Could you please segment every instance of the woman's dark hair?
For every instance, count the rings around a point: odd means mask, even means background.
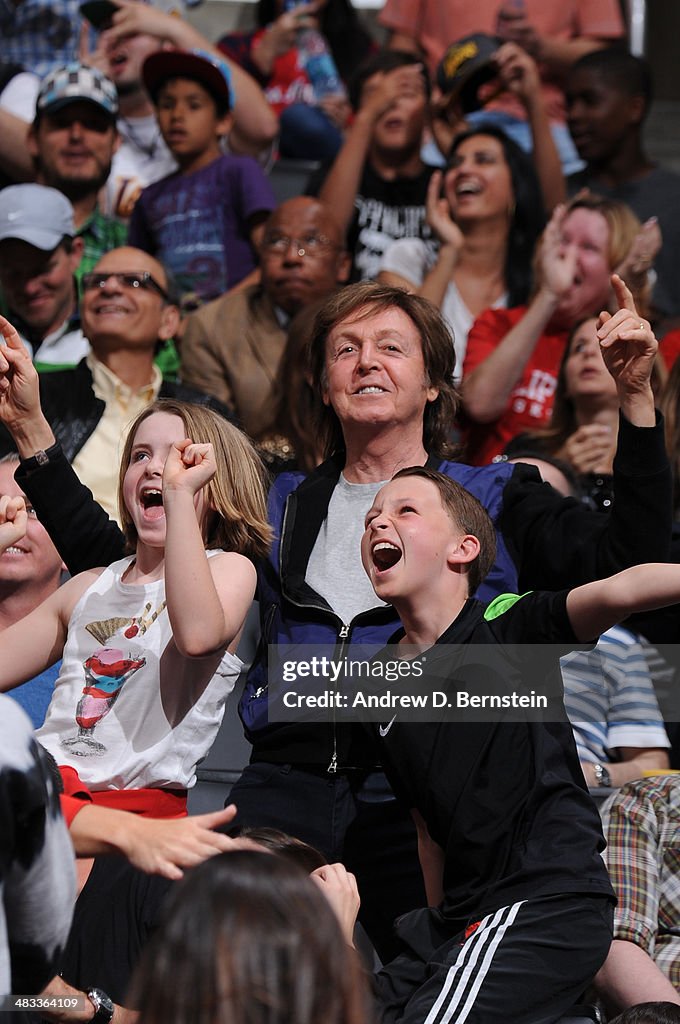
[[[468,139],[481,135],[486,135],[495,139],[501,144],[510,173],[513,193],[513,206],[509,229],[504,271],[504,278],[508,293],[508,307],[522,305],[528,300],[532,283],[532,263],[535,246],[546,224],[544,201],[532,159],[517,144],[495,125],[480,123],[473,128],[456,136],[448,155],[449,163],[461,144]]]
[[[139,1007],[140,1024],[367,1024],[370,1018],[368,989],[355,951],[345,943],[332,908],[304,870],[270,853],[236,851],[215,856],[194,869],[168,895],[161,925],[147,946],[133,984],[132,1005]]]
[[[578,427],[576,408],[573,400],[567,393],[566,365],[572,354],[572,345],[577,334],[582,326],[589,321],[598,319],[594,316],[586,316],[578,320],[569,332],[558,371],[551,415],[548,424],[544,427],[522,435],[524,447],[530,445],[535,448],[537,456],[540,452],[551,453],[558,452]],[[662,358],[657,357],[652,368],[652,385],[655,395],[663,393],[662,388],[666,383],[666,374]],[[666,446],[669,451],[669,431],[675,430],[675,415],[666,414]],[[510,457],[516,458],[508,445],[505,450]]]
[[[278,432],[290,442],[295,455],[297,468],[309,473],[322,461],[323,453],[314,425],[322,417],[323,405],[320,391],[312,386],[311,377],[309,344],[315,315],[325,300],[318,300],[301,309],[294,317],[289,326],[287,339],[277,374],[277,389],[276,412],[273,429]]]
[[[357,13],[349,0],[329,0],[319,13],[319,28],[328,43],[341,78],[346,82],[358,65],[374,49],[374,43],[370,34],[362,25]],[[281,9],[276,0],[259,0],[257,10],[257,22],[259,27],[264,27],[274,21],[281,15]]]
[[[597,318],[589,316],[578,320],[569,333],[558,371],[552,410],[549,422],[545,427],[523,435],[524,447],[527,448],[533,442],[538,455],[542,451],[548,454],[558,452],[578,427],[574,403],[571,397],[567,395],[566,364],[570,357],[573,340],[583,324]],[[517,457],[508,446],[505,450],[512,459]]]

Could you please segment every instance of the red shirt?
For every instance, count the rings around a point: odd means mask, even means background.
[[[484,465],[490,463],[494,456],[502,453],[507,443],[520,432],[531,431],[546,425],[551,415],[559,367],[566,344],[568,331],[546,331],[539,337],[533,352],[511,394],[507,408],[497,420],[486,423],[476,423],[467,416],[463,424],[466,447],[465,460],[472,465]],[[508,309],[490,309],[481,314],[474,323],[469,334],[463,369],[463,379],[488,358],[502,340],[526,313],[527,306]]]
[[[674,363],[680,354],[680,329],[669,331],[659,343],[659,351],[668,370],[672,369]]]

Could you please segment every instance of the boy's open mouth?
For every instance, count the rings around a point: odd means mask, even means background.
[[[402,558],[402,551],[395,545],[386,541],[381,541],[374,545],[371,552],[374,565],[380,571],[384,571],[393,567]]]

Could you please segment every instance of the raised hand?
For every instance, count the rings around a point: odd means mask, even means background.
[[[653,267],[656,256],[662,245],[662,235],[656,216],[645,221],[638,232],[626,256],[622,262],[616,269],[616,273],[627,283],[638,289],[645,280],[648,272]]]
[[[283,13],[267,26],[267,30],[260,38],[253,50],[253,56],[259,64],[258,56],[264,65],[270,70],[273,59],[286,53],[296,45],[298,34],[301,30],[318,27],[318,19],[314,16],[318,5],[314,3],[303,3]]]
[[[526,107],[541,88],[541,82],[537,65],[533,58],[522,46],[514,42],[507,42],[496,51],[495,60],[498,70],[498,78],[505,89],[517,96]]]
[[[0,419],[12,433],[17,424],[27,420],[41,417],[38,375],[28,352],[15,328],[8,320],[0,315],[0,331],[4,344],[0,344]]]
[[[355,876],[347,871],[343,864],[335,863],[321,866],[311,873],[310,877],[321,890],[332,907],[340,924],[345,939],[348,944],[353,945],[353,932],[360,905],[360,899]]]
[[[0,498],[0,554],[18,543],[26,534],[28,518],[24,500],[21,496],[12,497],[3,494]]]
[[[462,247],[464,240],[463,233],[452,215],[448,200],[440,195],[443,178],[442,171],[437,171],[432,174],[428,187],[426,201],[426,220],[429,225],[442,245],[449,245],[458,252]]]
[[[217,468],[213,446],[208,443],[194,443],[188,438],[172,446],[164,466],[162,481],[163,491],[170,490],[182,490],[194,495],[204,487],[215,474]]]
[[[384,72],[378,72],[367,79],[362,88],[360,104],[360,110],[369,112],[376,122],[402,94],[412,91],[422,91],[422,68],[420,64],[409,64]]]
[[[649,322],[640,316],[630,289],[618,275],[614,274],[610,280],[619,309],[612,315],[607,310],[600,313],[597,333],[604,361],[610,373],[616,382],[622,409],[629,419],[641,425],[651,425],[655,422],[654,409],[654,400],[651,388],[651,376],[653,364],[658,350],[658,344]],[[642,409],[645,423],[639,423],[637,417]],[[632,402],[635,408],[635,412],[628,408]]]
[[[558,300],[572,287],[577,258],[577,251],[575,245],[565,245],[563,241],[562,229],[566,214],[566,207],[562,203],[556,207],[544,232],[541,244],[540,266],[541,288],[553,294]]]

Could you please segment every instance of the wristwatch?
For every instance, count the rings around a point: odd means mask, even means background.
[[[612,783],[610,774],[606,766],[597,762],[593,764],[593,771],[598,788],[611,787]]]
[[[36,451],[33,455],[21,460],[22,467],[26,473],[32,473],[38,468],[49,464],[52,459],[60,450],[60,444],[56,442],[46,449]]]
[[[91,1019],[91,1024],[110,1024],[114,1014],[114,1004],[110,997],[101,988],[93,987],[86,990],[86,994],[88,998],[92,1003],[95,1009],[94,1015]]]

